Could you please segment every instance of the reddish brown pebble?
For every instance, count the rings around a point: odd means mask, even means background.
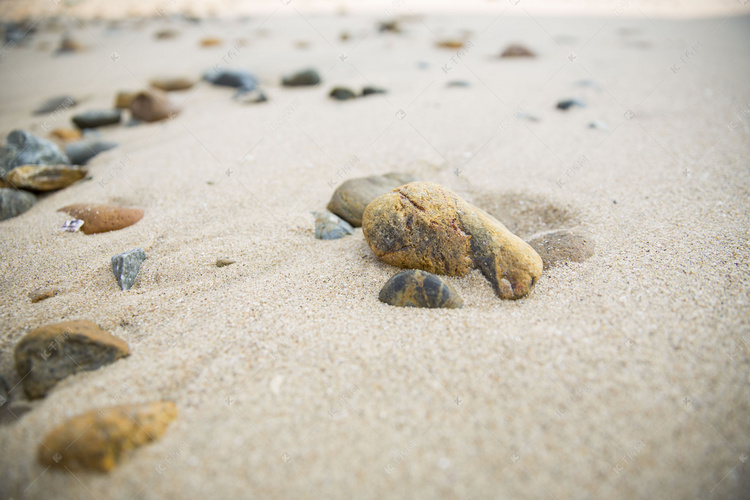
[[[73,217],[84,221],[81,231],[86,234],[92,234],[105,232],[122,229],[136,223],[143,217],[144,213],[143,209],[128,208],[110,205],[75,204],[67,206],[57,210],[67,213]]]

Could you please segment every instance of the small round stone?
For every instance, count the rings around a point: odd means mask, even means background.
[[[322,81],[317,71],[313,69],[307,69],[282,78],[282,85],[287,86],[311,86],[316,85]]]
[[[452,286],[437,275],[424,271],[412,269],[398,273],[394,276],[384,285],[379,294],[379,300],[387,304],[400,307],[447,308],[462,308],[464,304],[462,298]]]
[[[355,98],[356,96],[355,92],[348,88],[344,87],[334,87],[329,94],[329,98],[330,97],[337,100],[347,100]]]
[[[149,122],[161,121],[175,116],[180,110],[170,102],[166,92],[156,88],[140,92],[135,95],[130,104],[130,109],[132,117],[138,120]]]

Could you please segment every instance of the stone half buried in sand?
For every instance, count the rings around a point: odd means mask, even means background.
[[[89,321],[80,320],[46,325],[35,329],[26,334],[16,345],[14,351],[15,365],[26,395],[31,399],[41,398],[62,379],[79,372],[95,370],[130,354],[130,349],[124,341],[108,333]]]
[[[353,226],[359,228],[362,224],[362,214],[369,203],[379,196],[404,184],[419,180],[410,174],[392,172],[388,174],[350,179],[346,181],[337,188],[327,206],[328,210],[345,220]]]
[[[144,213],[143,209],[128,208],[110,205],[77,204],[67,206],[60,209],[58,211],[67,213],[76,218],[84,221],[81,231],[86,234],[92,234],[105,232],[122,229],[136,223],[143,217]]]
[[[516,299],[526,296],[542,274],[543,262],[534,249],[487,213],[463,200],[447,188],[433,183],[415,182],[400,187],[373,200],[363,213],[363,230],[366,240],[377,257],[389,264],[404,268],[419,269],[438,274],[461,276],[474,269],[479,269],[490,282],[496,293],[503,299]]]
[[[387,304],[400,307],[441,308],[463,308],[463,300],[456,290],[448,283],[437,275],[424,271],[412,269],[398,273],[394,276],[384,285],[379,294],[379,300]]]
[[[105,407],[87,412],[69,419],[48,433],[38,448],[37,459],[42,465],[74,470],[84,469],[105,472],[110,471],[127,455],[129,451],[160,438],[178,413],[175,403],[168,401],[159,401],[142,404],[130,404]]]
[[[142,248],[138,247],[135,249],[113,256],[111,260],[111,265],[113,273],[121,290],[126,291],[130,289],[134,284],[138,274],[141,265],[147,257],[145,252]]]
[[[50,191],[64,188],[85,177],[87,173],[87,169],[76,166],[66,165],[24,165],[15,168],[9,172],[6,178],[6,182],[15,187],[21,189],[26,189],[34,191]]]

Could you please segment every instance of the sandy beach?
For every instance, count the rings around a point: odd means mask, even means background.
[[[729,1],[668,18],[632,3],[614,3],[590,16],[560,16],[497,1],[480,13],[434,12],[385,1],[373,12],[294,8],[294,3],[246,14],[241,7],[198,22],[173,15],[95,19],[101,4],[82,3],[38,15],[39,3],[27,3],[28,15],[38,14],[33,37],[6,46],[0,52],[0,137],[20,128],[43,138],[83,110],[111,108],[118,91],[142,91],[155,76],[199,78],[208,69],[244,69],[253,72],[269,101],[255,104],[232,98],[235,90],[202,82],[168,96],[182,111],[170,120],[98,128],[102,138],[120,144],[88,161],[89,178],[40,197],[31,210],[0,223],[0,371],[11,388],[0,425],[0,499],[315,498],[743,499],[750,495],[750,6]],[[445,279],[464,297],[464,309],[397,308],[377,301],[380,288],[400,270],[376,259],[359,228],[350,236],[332,241],[315,240],[313,211],[324,211],[335,188],[347,179],[396,171],[444,185],[489,213],[526,241],[556,229],[586,233],[595,246],[593,257],[547,269],[526,299],[501,300],[480,272]],[[114,404],[174,401],[179,415],[159,440],[132,451],[109,473],[57,470],[36,462],[40,440],[54,427],[82,412]],[[25,333],[44,324],[86,319],[128,343],[133,354],[110,365],[63,379],[43,400],[26,400],[12,350]],[[144,209],[144,218],[126,229],[91,235],[60,231],[68,216],[57,209],[76,203],[105,203]],[[110,257],[137,246],[148,254],[132,290],[120,291],[110,268]],[[281,77],[306,68],[316,68],[323,82],[313,87],[282,87]],[[336,85],[359,89],[370,84],[388,92],[342,102],[327,97]],[[79,104],[52,114],[31,114],[46,98],[72,94]],[[505,59],[497,55],[514,42],[530,48],[537,57]],[[54,54],[66,32],[85,47],[77,53]],[[402,32],[378,32],[378,21],[399,17]],[[61,292],[34,304],[28,293],[49,286]],[[3,3],[4,19],[18,18],[18,4]],[[555,108],[562,99],[579,99],[586,107]],[[443,39],[463,40],[461,49],[436,47]],[[218,46],[201,47],[205,37],[219,37]],[[174,38],[155,38],[162,30],[174,30]],[[221,257],[235,262],[223,268],[214,265]]]

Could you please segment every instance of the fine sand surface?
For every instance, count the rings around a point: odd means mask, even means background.
[[[80,110],[110,107],[118,90],[138,90],[159,74],[197,76],[214,66],[247,68],[257,75],[270,100],[262,105],[232,101],[233,90],[204,84],[170,96],[184,111],[169,122],[101,128],[102,137],[121,144],[89,162],[92,179],[41,198],[28,213],[0,223],[0,370],[12,387],[10,408],[0,424],[0,498],[187,498],[589,498],[616,499],[748,498],[750,487],[750,163],[750,21],[743,16],[668,21],[650,17],[562,18],[521,15],[427,15],[405,21],[402,35],[374,30],[382,16],[292,14],[192,22],[164,19],[82,23],[64,14],[59,23],[40,22],[31,44],[5,50],[0,61],[0,135],[19,127],[42,136]],[[375,259],[360,230],[335,242],[315,240],[311,211],[324,209],[335,187],[345,179],[400,170],[445,185],[496,216],[525,239],[556,228],[586,231],[597,246],[593,258],[548,269],[528,299],[501,301],[477,270],[465,278],[447,278],[467,304],[460,310],[401,309],[377,302],[378,290],[398,270]],[[159,441],[135,450],[109,474],[47,470],[35,461],[40,438],[69,417],[110,404],[174,400],[180,415]],[[26,402],[13,363],[12,347],[32,327],[85,318],[129,343],[133,355],[101,369],[66,378],[41,401]],[[145,208],[145,218],[127,229],[96,235],[61,232],[63,206],[89,201]],[[110,269],[111,256],[138,246],[148,253],[133,290],[120,292]],[[341,103],[326,97],[335,84],[359,89],[368,83],[387,88],[390,93]],[[324,82],[316,88],[281,88],[280,75],[308,67],[318,68]],[[83,101],[58,115],[31,116],[42,100],[66,92]],[[88,49],[80,53],[53,57],[64,26]],[[495,57],[511,42],[521,42],[539,54],[536,59],[502,60]],[[433,46],[441,36],[471,40],[462,53]],[[27,293],[51,285],[65,292],[33,305]],[[555,110],[556,101],[575,96],[589,104],[566,112]],[[200,48],[197,41],[208,34],[225,40],[218,48]],[[180,31],[177,38],[156,41],[153,33],[166,27]],[[230,258],[237,263],[218,269],[216,258]],[[450,80],[465,80],[469,87],[448,88]],[[608,129],[586,127],[600,120]]]

